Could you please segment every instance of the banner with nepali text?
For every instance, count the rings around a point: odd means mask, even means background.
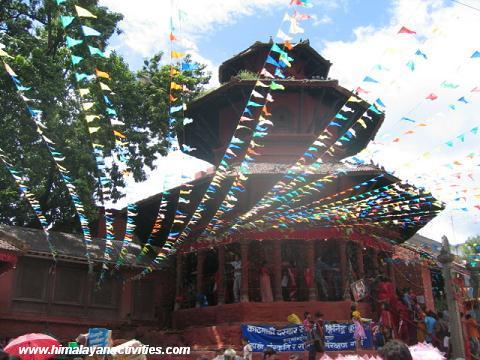
[[[305,351],[305,344],[307,337],[303,325],[294,325],[279,329],[269,325],[252,325],[242,324],[241,329],[242,335],[252,347],[254,352],[262,352],[266,347],[270,347],[279,352],[298,352]],[[353,323],[337,323],[333,324],[324,324],[325,342],[325,351],[331,351],[355,350],[355,343],[353,335],[355,329]],[[364,325],[366,337],[362,342],[363,349],[373,348],[373,343],[372,334],[368,323]]]

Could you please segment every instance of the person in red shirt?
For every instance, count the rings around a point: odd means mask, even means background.
[[[388,305],[387,303],[383,303],[379,321],[383,335],[384,335],[385,341],[388,341],[392,339],[394,335],[394,327],[393,318]]]
[[[398,336],[403,342],[408,343],[409,337],[408,327],[409,317],[408,309],[404,302],[399,300],[398,300],[396,305],[396,309],[398,313],[399,317],[398,334]]]
[[[468,339],[469,337],[471,353],[477,355],[479,354],[480,350],[480,343],[479,345],[480,334],[478,329],[478,325],[476,320],[472,318],[470,314],[465,315],[465,323]]]

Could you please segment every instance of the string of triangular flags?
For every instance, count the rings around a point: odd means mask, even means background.
[[[14,180],[18,187],[19,191],[28,203],[34,212],[36,217],[38,220],[46,237],[49,249],[55,262],[58,252],[57,250],[51,241],[49,232],[52,224],[49,223],[42,210],[39,202],[36,198],[32,191],[29,189],[28,184],[29,178],[19,169],[14,166],[11,161],[2,149],[0,147],[0,159],[3,163],[10,174]]]
[[[160,202],[158,211],[151,231],[148,237],[146,242],[142,248],[141,252],[137,258],[137,263],[142,258],[149,252],[152,247],[153,242],[158,240],[158,236],[162,228],[165,217],[167,213],[170,202],[166,197],[171,193],[167,192],[162,193],[162,198]]]
[[[283,50],[277,43],[273,42],[260,73],[261,80],[257,80],[248,99],[247,103],[230,143],[205,194],[190,221],[177,239],[180,244],[187,239],[193,227],[196,227],[205,216],[208,202],[217,196],[235,160],[240,160],[243,152],[243,159],[239,168],[239,174],[234,181],[230,189],[234,192],[241,191],[242,182],[248,178],[250,164],[258,154],[255,149],[261,146],[262,138],[266,136],[273,124],[269,119],[268,103],[273,101],[271,91],[284,90],[284,86],[279,82],[273,79],[284,79],[283,69],[290,67],[293,60],[288,54],[287,50],[294,49],[291,43],[292,35],[305,32],[298,24],[298,17],[290,16],[287,11],[276,37],[283,41]],[[291,22],[288,30],[289,36],[281,29],[284,22]],[[226,199],[233,199],[233,194]]]
[[[266,136],[268,129],[262,127],[268,124],[258,125],[260,128],[245,125],[255,123],[253,116],[261,113],[265,116],[271,115],[268,111],[267,104],[271,98],[270,91],[266,92],[265,89],[272,90],[284,90],[283,85],[277,83],[273,80],[276,77],[285,77],[280,69],[290,66],[291,59],[286,52],[279,47],[275,42],[272,47],[278,48],[278,58],[277,60],[272,56],[273,52],[271,48],[264,65],[269,64],[274,66],[274,71],[275,75],[271,74],[265,67],[262,68],[261,75],[267,79],[272,79],[272,80],[257,81],[254,88],[251,93],[241,119],[235,131],[230,144],[220,163],[210,184],[196,209],[191,217],[186,219],[183,223],[184,230],[177,236],[170,252],[170,254],[174,252],[175,248],[186,240],[192,229],[202,218],[207,206],[206,202],[211,199],[210,195],[220,188],[220,182],[225,179],[226,175],[230,168],[232,158],[239,156],[229,154],[233,147],[238,151],[237,154],[244,152],[246,156],[248,149],[253,149],[255,142],[255,138]],[[304,31],[298,24],[298,19],[292,16],[289,20],[291,24],[290,29],[293,34],[300,33]],[[294,48],[290,42],[291,38],[280,29],[278,33],[279,37],[284,41],[284,45],[288,48]],[[291,5],[305,6],[307,7],[311,5],[309,1],[303,0],[296,0],[291,2]],[[265,101],[263,105],[254,100],[256,94],[257,98],[260,94]]]
[[[57,168],[66,187],[72,201],[80,222],[83,238],[85,246],[86,256],[89,266],[89,271],[93,271],[93,266],[91,258],[91,250],[92,240],[87,217],[85,214],[85,210],[69,172],[63,165],[65,157],[61,151],[55,147],[55,142],[45,135],[48,129],[42,118],[43,114],[41,110],[34,107],[38,102],[27,97],[26,93],[32,89],[32,87],[23,85],[20,78],[8,64],[5,60],[2,60],[6,71],[12,80],[21,99],[25,102],[27,110],[36,127],[36,131],[42,139],[42,141],[47,148]],[[2,58],[5,59],[11,56],[2,50]]]
[[[248,220],[253,216],[258,215],[259,211],[264,211],[282,201],[288,201],[289,195],[279,196],[279,194],[285,194],[298,186],[302,187],[300,193],[307,193],[313,189],[323,187],[325,182],[331,180],[327,177],[316,181],[312,184],[308,185],[310,181],[308,180],[322,165],[324,155],[332,156],[335,150],[334,146],[340,146],[355,137],[357,132],[361,129],[366,129],[369,123],[375,124],[373,113],[377,114],[381,114],[377,107],[373,104],[358,117],[357,110],[351,107],[353,103],[363,102],[352,95],[335,115],[332,120],[311,145],[307,149],[299,160],[291,167],[287,171],[283,178],[246,213],[240,216],[233,226]],[[352,126],[346,126],[346,130],[343,123],[348,124],[357,117],[358,118]],[[223,229],[230,224],[226,222],[221,225]],[[292,192],[296,197],[299,192]],[[209,235],[215,236],[215,231]],[[216,233],[220,228],[218,226]]]

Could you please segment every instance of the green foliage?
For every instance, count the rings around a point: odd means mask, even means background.
[[[236,76],[238,78],[241,80],[256,80],[258,79],[258,75],[255,73],[248,70],[240,70]]]
[[[460,246],[461,252],[465,260],[466,260],[470,259],[468,258],[479,253],[476,249],[477,246],[480,246],[480,235],[475,235],[477,236],[469,237],[465,243]]]
[[[170,66],[160,65],[161,54],[154,55],[139,72],[132,72],[121,56],[114,53],[107,59],[94,58],[89,55],[86,43],[73,48],[75,54],[86,58],[74,69],[70,61],[71,51],[64,46],[65,31],[72,38],[81,39],[79,23],[75,22],[64,31],[59,22],[59,8],[53,0],[0,0],[0,42],[6,45],[5,50],[13,56],[8,62],[22,80],[23,85],[32,87],[28,97],[38,100],[35,107],[43,111],[43,121],[49,126],[45,135],[54,141],[57,147],[66,157],[65,166],[71,173],[75,185],[89,217],[93,219],[96,213],[95,200],[99,198],[98,174],[91,146],[92,141],[105,146],[105,156],[109,155],[115,146],[111,128],[106,117],[99,120],[100,131],[90,136],[79,105],[79,99],[75,91],[74,72],[92,73],[96,67],[109,73],[112,79],[108,84],[115,93],[109,96],[121,120],[126,124],[123,132],[128,138],[130,155],[129,165],[136,181],[144,179],[144,166],[152,167],[155,159],[166,152],[168,144],[165,138],[168,130],[168,88],[170,77]],[[2,67],[0,71],[0,147],[9,155],[12,162],[28,174],[30,181],[29,185],[56,229],[70,231],[78,226],[68,194],[50,155],[36,132],[34,124],[27,113],[25,103],[20,99],[12,82]],[[36,225],[35,219],[27,204],[20,198],[15,184],[6,170],[0,166],[0,222],[15,225]],[[77,3],[96,14],[98,18],[81,21],[103,33],[89,45],[104,49],[112,35],[119,32],[117,25],[123,16],[98,5],[98,0],[84,0]],[[175,75],[176,81],[186,85],[192,92],[185,96],[187,101],[197,95],[209,78],[204,71],[204,65],[197,71]],[[112,197],[118,200],[122,195],[123,179],[114,165],[108,169],[108,175],[112,180]],[[105,114],[101,91],[97,83],[88,84],[97,114]],[[72,4],[67,7],[73,13]]]

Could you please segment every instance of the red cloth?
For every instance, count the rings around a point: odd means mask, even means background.
[[[390,312],[390,311],[383,309],[380,316],[380,321],[383,326],[387,328],[392,329],[394,328],[394,325],[392,315]]]
[[[408,309],[403,302],[399,301],[397,301],[396,306],[396,310],[398,314],[399,318],[399,322],[398,333],[399,338],[406,343],[407,343],[409,339],[408,328],[409,316]]]
[[[312,269],[310,268],[306,268],[304,272],[304,276],[305,282],[307,286],[307,288],[309,288],[313,287],[314,278]]]

